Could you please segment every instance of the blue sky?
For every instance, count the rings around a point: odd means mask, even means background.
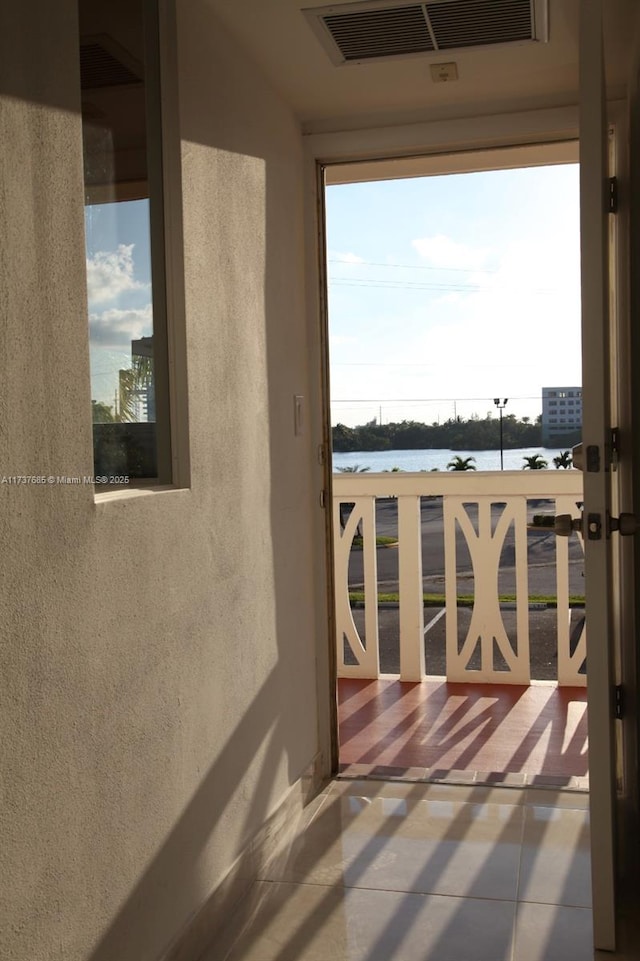
[[[383,421],[412,419],[430,422],[460,415],[495,413],[492,397],[509,397],[507,413],[533,417],[540,413],[542,386],[580,385],[579,171],[576,164],[332,186],[326,192],[332,421],[355,425],[382,416]]]

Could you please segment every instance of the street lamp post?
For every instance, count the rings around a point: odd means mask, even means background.
[[[504,470],[503,461],[503,411],[508,402],[508,398],[500,399],[502,398],[494,398],[494,403],[499,410],[500,422],[500,469]]]

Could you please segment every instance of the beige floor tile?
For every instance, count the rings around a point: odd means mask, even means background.
[[[260,887],[268,889],[261,911],[228,956],[228,961],[392,961],[511,961],[515,906],[511,903],[367,890],[337,888],[309,885],[263,883]],[[214,946],[202,961],[225,961]]]
[[[593,957],[592,919],[590,910],[583,908],[526,903],[517,905],[514,961],[592,961]]]
[[[518,900],[581,907],[591,907],[590,845],[589,838],[589,813],[585,811],[535,806],[525,808],[525,818],[520,876],[518,888]]]
[[[581,810],[589,810],[589,792],[567,791],[546,789],[530,788],[525,791],[524,803],[531,806],[539,806],[563,808]]]
[[[288,862],[281,874],[266,875],[266,879],[425,893],[481,898],[516,899],[518,866],[525,808],[516,805],[476,804],[445,800],[417,800],[401,798],[347,796],[334,797],[330,804],[323,806],[304,834],[293,845]]]
[[[265,880],[257,883],[239,911],[237,923],[225,940],[214,945],[202,961],[392,961],[592,961],[588,796],[568,792],[531,789],[524,791],[440,784],[345,780],[332,783],[307,809],[303,832],[273,865]]]
[[[328,790],[332,794],[368,797],[393,797],[418,799],[449,800],[463,802],[504,804],[508,806],[524,803],[527,791],[520,789],[504,788],[482,785],[454,785],[445,783],[388,781],[372,779],[346,779],[333,781]]]

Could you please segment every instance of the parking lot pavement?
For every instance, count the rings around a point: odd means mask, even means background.
[[[529,635],[531,670],[531,678],[537,680],[557,680],[557,609],[529,609]],[[434,676],[446,676],[445,631],[444,608],[428,607],[424,609],[426,674]],[[397,607],[380,607],[379,616],[380,669],[382,673],[399,674],[399,612]],[[458,626],[459,644],[465,640],[471,621],[471,609],[460,607],[458,611]],[[516,611],[503,606],[503,618],[507,634],[514,645],[516,636]],[[357,630],[366,644],[364,629],[364,610],[355,608],[353,615]],[[572,611],[572,629],[578,632],[584,615],[582,608]],[[471,667],[480,665],[472,661]]]
[[[444,588],[444,530],[441,498],[423,498],[421,504],[421,517],[423,580],[425,592],[441,593]],[[531,530],[527,532],[528,569],[529,589],[531,594],[545,595],[556,594],[556,538],[553,532],[545,529]],[[377,569],[379,592],[391,592],[398,590],[398,547],[380,547],[377,551]],[[584,557],[582,544],[579,535],[575,534],[568,538],[570,593],[576,595],[584,594]],[[511,529],[506,536],[501,556],[500,583],[500,593],[512,593],[515,588],[515,543]],[[458,530],[456,541],[459,593],[470,593],[473,589],[473,574],[467,546],[463,534]],[[376,533],[390,537],[397,537],[397,502],[392,500],[376,502]],[[353,550],[350,557],[349,580],[352,589],[362,589],[363,575],[363,554],[361,550]],[[544,505],[530,506],[530,514],[543,510]],[[496,506],[496,519],[500,510]]]

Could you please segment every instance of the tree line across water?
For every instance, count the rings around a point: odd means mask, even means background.
[[[378,424],[375,419],[363,425],[352,428],[340,423],[332,428],[334,452],[443,449],[454,450],[500,450],[500,420],[488,414],[483,418],[473,416],[467,420],[457,416],[442,423],[427,424],[408,420],[397,423]],[[503,450],[542,446],[541,416],[532,421],[527,416],[519,420],[513,413],[503,417]],[[579,431],[557,439],[558,446],[571,446],[580,440]]]
[[[459,455],[455,455],[447,465],[447,470],[460,471],[476,471],[475,459],[472,455],[464,458]],[[549,465],[548,461],[538,453],[523,457],[524,464],[522,469],[539,470],[547,469]],[[573,467],[572,451],[566,450],[553,457],[553,463],[556,469],[569,469]],[[347,473],[357,473],[370,471],[370,467],[356,464],[337,468],[338,472]],[[401,468],[395,467],[390,472],[400,472]],[[430,469],[438,472],[438,467]]]

